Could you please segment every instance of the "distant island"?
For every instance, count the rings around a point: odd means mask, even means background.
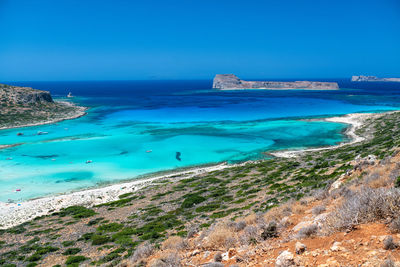
[[[20,127],[44,124],[51,123],[63,120],[76,118],[85,115],[86,108],[77,106],[69,102],[58,101],[54,101],[49,91],[38,90],[27,87],[13,86],[4,84],[0,84],[0,129]]]
[[[351,81],[354,82],[400,82],[400,78],[379,78],[375,76],[365,76],[361,75],[359,76],[352,76]]]
[[[239,79],[236,75],[232,74],[217,74],[213,81],[213,89],[226,90],[232,90],[255,89],[282,90],[295,90],[299,89],[314,90],[338,90],[339,88],[338,84],[335,82],[302,81],[287,82],[275,81],[247,81]]]

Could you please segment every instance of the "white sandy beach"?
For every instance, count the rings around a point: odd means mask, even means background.
[[[333,149],[346,145],[360,142],[366,139],[365,138],[357,135],[356,130],[360,128],[364,124],[366,120],[373,118],[379,118],[383,113],[353,113],[342,116],[332,117],[321,119],[320,120],[329,122],[344,123],[350,125],[347,129],[345,133],[349,138],[351,140],[348,142],[344,142],[338,145],[334,146],[323,147],[307,149],[291,150],[278,151],[270,153],[272,155],[276,157],[291,158],[299,156],[304,153],[309,152]],[[319,120],[317,119],[313,121]]]
[[[118,200],[118,196],[122,194],[137,191],[159,180],[168,178],[179,179],[189,178],[202,173],[205,173],[245,164],[255,161],[250,161],[241,164],[231,165],[224,163],[213,166],[195,168],[171,173],[148,178],[140,179],[128,182],[106,186],[101,188],[91,189],[55,196],[41,198],[27,201],[20,203],[8,203],[0,202],[0,229],[4,229],[12,227],[40,216],[46,215],[72,205],[80,205],[89,207],[108,202]],[[346,132],[352,141],[334,146],[311,149],[284,151],[275,152],[271,154],[277,157],[295,157],[300,155],[305,152],[327,149],[333,149],[348,144],[359,142],[364,140],[364,138],[356,135],[355,131],[360,128],[367,119],[382,116],[382,113],[377,114],[365,113],[355,113],[337,117],[321,119],[326,121],[333,122],[345,123],[350,125]]]
[[[112,201],[118,200],[121,194],[137,191],[153,183],[166,178],[181,179],[189,178],[200,174],[224,169],[233,166],[224,163],[213,166],[203,167],[190,169],[183,171],[171,173],[143,179],[138,179],[133,181],[111,185],[105,187],[80,191],[62,195],[41,198],[18,203],[8,203],[0,202],[0,229],[6,229],[20,224],[38,217],[58,211],[63,208],[75,205],[80,205],[88,207]]]

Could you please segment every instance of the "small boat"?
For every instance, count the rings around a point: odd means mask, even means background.
[[[18,131],[17,136],[22,136],[24,134],[20,132],[19,133]]]
[[[86,164],[92,163],[92,160],[88,160],[87,159]]]
[[[70,91],[67,96],[67,98],[73,98],[74,97]]]
[[[39,131],[38,130],[37,135],[45,135],[49,133],[47,132],[45,132]]]
[[[151,150],[146,150],[146,153],[151,153],[153,151]]]
[[[13,158],[12,157],[8,157],[8,158],[5,159],[7,160],[12,160]]]
[[[53,161],[57,160],[53,158],[54,159],[50,159]]]
[[[22,190],[20,189],[16,189],[16,192],[20,192]]]

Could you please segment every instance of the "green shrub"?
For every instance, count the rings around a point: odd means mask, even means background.
[[[71,246],[75,244],[75,241],[63,241],[62,243],[64,247],[66,247]]]
[[[66,255],[74,255],[80,252],[82,250],[79,248],[69,248],[64,252],[61,254]]]
[[[59,216],[62,217],[69,215],[76,219],[81,218],[85,218],[90,217],[96,214],[92,209],[90,209],[80,206],[73,206],[63,209],[59,212]]]
[[[400,187],[400,175],[395,181],[395,187]]]
[[[195,209],[195,211],[200,213],[201,212],[210,212],[215,210],[219,208],[220,206],[220,204],[210,204],[208,205],[199,207]]]
[[[100,225],[97,229],[97,231],[104,232],[116,232],[123,228],[123,224],[113,223],[108,223],[110,224],[106,224]]]
[[[89,226],[95,225],[96,224],[105,219],[102,217],[100,217],[89,221],[87,224]]]
[[[104,235],[93,235],[92,237],[91,235],[92,245],[101,245],[106,243],[110,241],[110,238],[108,236]]]
[[[83,256],[69,256],[66,261],[67,266],[68,265],[70,264],[79,263],[85,261],[87,258]]]
[[[34,254],[27,258],[27,261],[33,262],[38,261],[41,259],[41,255],[37,253],[34,253]]]
[[[190,194],[186,195],[184,200],[181,206],[183,208],[190,208],[197,204],[198,204],[205,201],[206,199],[202,196],[198,194]]]

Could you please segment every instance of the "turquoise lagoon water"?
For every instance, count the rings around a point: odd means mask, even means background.
[[[130,179],[155,172],[225,161],[232,162],[265,158],[264,151],[333,145],[347,140],[343,133],[347,125],[320,121],[306,121],[300,119],[358,112],[393,110],[398,106],[393,96],[377,94],[370,90],[350,89],[339,93],[291,92],[218,92],[207,90],[209,82],[177,82],[150,82],[141,84],[137,82],[69,83],[35,83],[21,84],[49,90],[55,95],[73,90],[77,97],[74,101],[91,107],[87,116],[55,124],[0,131],[0,144],[21,144],[11,148],[0,150],[0,201],[18,201]],[[354,93],[369,100],[367,105],[355,102]],[[37,135],[38,131],[48,132],[48,135]],[[24,136],[17,136],[17,132],[23,132]],[[176,158],[177,151],[182,155]]]

